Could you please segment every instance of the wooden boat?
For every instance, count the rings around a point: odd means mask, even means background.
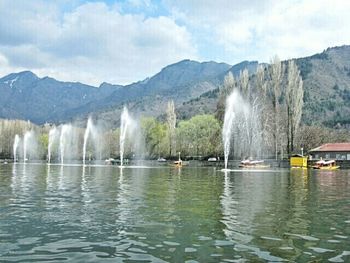
[[[179,155],[177,156],[179,156],[177,161],[175,161],[172,163],[170,165],[176,168],[181,168],[181,167],[189,165],[189,162],[187,161],[182,161],[180,154],[181,154],[179,151]]]
[[[251,160],[247,159],[249,160],[242,160],[239,166],[239,167],[244,168],[248,168],[252,169],[259,168],[267,168],[271,166],[269,165],[264,163],[264,160]]]
[[[179,168],[183,166],[183,164],[182,160],[177,160],[179,161],[175,161],[174,164],[175,167]]]
[[[339,169],[340,166],[336,165],[336,164],[335,160],[331,160],[327,161],[323,160],[319,160],[321,161],[317,161],[312,167],[315,169],[326,170],[334,170]]]

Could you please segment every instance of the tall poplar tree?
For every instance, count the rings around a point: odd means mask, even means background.
[[[288,155],[294,151],[294,146],[296,134],[299,127],[300,122],[302,113],[303,103],[303,82],[300,73],[296,64],[294,60],[290,60],[288,63],[288,70],[287,81],[286,96],[287,130],[287,149]]]

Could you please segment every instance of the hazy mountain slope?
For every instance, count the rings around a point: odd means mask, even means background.
[[[116,90],[116,87],[109,87],[97,88],[79,83],[63,82],[47,77],[43,78],[39,78],[31,72],[25,71],[26,72],[14,73],[0,79],[0,117],[5,118],[17,118],[31,121],[37,123],[43,123],[47,121],[52,121],[65,118],[65,112],[88,103],[94,100],[103,98],[109,95]]]
[[[182,106],[197,100],[203,94],[209,93],[217,89],[222,83],[225,76],[230,70],[236,78],[243,69],[247,68],[250,73],[255,73],[258,63],[255,61],[251,62],[245,61],[232,66],[223,63],[207,62],[201,63],[189,60],[185,60],[164,68],[163,70],[151,78],[139,83],[126,87],[129,92],[133,93],[133,101],[125,101],[129,108],[135,115],[152,116],[156,117],[161,116],[165,113],[167,102],[172,99],[174,101],[179,114],[178,118],[186,118],[201,113],[212,113],[215,111],[216,103],[206,103],[201,100],[201,106],[195,104],[187,113],[181,112]],[[117,126],[119,120],[119,116],[122,109],[120,95],[121,91],[118,90],[102,104],[107,105],[117,105],[106,108],[97,113],[99,117]],[[84,116],[79,116],[84,119]],[[136,87],[137,92],[134,91]]]
[[[143,81],[131,84],[116,90],[107,97],[101,100],[96,100],[71,111],[66,116],[70,118],[75,118],[84,119],[91,112],[108,121],[113,123],[120,112],[123,105],[127,104],[134,114],[140,114],[154,116],[158,116],[165,111],[166,104],[168,100],[174,100],[177,105],[181,104],[185,101],[195,98],[208,91],[215,89],[219,84],[218,76],[223,74],[229,70],[231,66],[223,63],[209,62],[200,63],[195,61],[188,60],[184,60],[168,66],[164,68],[158,73],[152,77]],[[109,84],[104,84],[113,87],[114,85]]]
[[[308,123],[321,123],[332,127],[338,124],[344,125],[350,125],[350,46],[342,46],[340,47],[330,48],[319,54],[304,58],[297,59],[297,63],[300,68],[303,77],[305,94],[305,103],[303,120]]]
[[[319,54],[303,58],[298,58],[297,62],[303,78],[304,88],[304,97],[303,122],[309,124],[321,124],[331,127],[340,126],[350,126],[350,46],[342,46],[340,47],[330,48]],[[187,118],[199,113],[211,113],[215,112],[219,93],[217,89],[203,94],[198,98],[190,100],[184,103],[177,109],[180,116]]]
[[[115,85],[104,83],[98,88],[79,83],[63,82],[47,77],[43,78],[39,78],[33,73],[28,71],[11,74],[0,79],[0,104],[1,102],[0,115],[1,118],[16,118],[28,120],[40,124],[46,122],[60,122],[72,120],[78,117],[85,118],[90,114],[98,112],[105,112],[112,111],[124,104],[135,102],[142,109],[154,115],[157,113],[159,105],[153,103],[155,97],[161,97],[160,104],[170,99],[174,99],[177,102],[182,102],[198,96],[207,91],[215,88],[217,84],[215,78],[219,75],[227,71],[231,66],[223,63],[209,62],[200,63],[195,61],[185,60],[168,66],[163,69],[157,74],[150,78],[130,85],[124,86]]]

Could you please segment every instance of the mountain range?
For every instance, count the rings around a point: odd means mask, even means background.
[[[254,74],[259,64],[257,61],[244,61],[235,65],[213,62],[199,62],[188,60],[184,60],[164,68],[158,73],[147,79],[126,86],[103,83],[98,87],[87,85],[77,82],[62,82],[49,77],[40,78],[30,71],[15,73],[10,74],[0,79],[0,118],[19,119],[29,120],[37,124],[42,124],[47,122],[60,123],[76,120],[85,121],[88,115],[92,115],[99,119],[106,120],[113,126],[118,125],[121,108],[125,105],[136,115],[149,115],[158,117],[164,115],[167,101],[174,100],[179,118],[187,118],[200,113],[214,113],[218,97],[218,88],[223,82],[224,77],[230,70],[236,78],[243,69],[248,69],[250,74]],[[303,121],[308,124],[315,123],[331,126],[350,125],[350,45],[326,49],[321,53],[308,57],[296,59],[304,82],[304,108]]]

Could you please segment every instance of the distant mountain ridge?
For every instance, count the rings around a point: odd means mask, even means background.
[[[201,63],[194,61],[184,60],[163,68],[160,72],[149,79],[124,86],[102,83],[99,88],[87,85],[77,82],[62,82],[48,77],[40,78],[30,71],[10,74],[0,79],[0,102],[2,106],[0,109],[0,118],[15,118],[27,120],[40,124],[47,122],[59,122],[68,121],[80,116],[85,116],[91,113],[114,107],[147,97],[160,96],[168,96],[173,97],[181,91],[182,93],[190,91],[192,87],[203,81],[210,80],[231,67],[227,64],[212,62],[205,62]],[[198,88],[193,90],[193,96],[198,96],[207,90]]]
[[[117,87],[106,87],[98,88],[79,83],[67,82],[61,82],[49,77],[40,78],[30,71],[23,72],[10,74],[0,79],[0,102],[1,106],[0,111],[0,117],[13,119],[15,118],[29,120],[35,123],[40,123],[56,121],[64,117],[67,111],[84,105],[94,100],[103,98],[111,94]]]
[[[217,101],[217,88],[221,86],[225,75],[230,71],[237,78],[242,70],[247,69],[250,74],[254,74],[259,64],[257,61],[246,61],[233,65],[211,61],[207,62],[200,62],[189,60],[183,60],[165,67],[158,73],[144,80],[126,86],[103,83],[98,87],[94,87],[77,82],[62,82],[49,77],[40,78],[30,71],[10,74],[0,79],[0,118],[19,119],[29,120],[38,124],[49,122],[60,123],[75,120],[85,120],[87,116],[92,114],[98,118],[108,121],[114,126],[118,124],[120,112],[123,105],[127,105],[135,115],[149,115],[157,117],[164,114],[167,101],[171,99],[175,101],[177,111],[180,118],[187,118],[200,113],[214,113]],[[350,57],[350,46],[343,46],[328,49],[321,53],[308,57],[296,59],[304,80],[305,101],[303,121],[307,123],[319,123],[334,127],[337,123],[350,124]],[[316,118],[322,113],[322,118]]]
[[[301,58],[297,58],[296,61],[303,79],[304,95],[304,103],[302,119],[303,123],[310,125],[314,124],[327,126],[332,128],[343,127],[350,127],[350,45],[345,45],[337,47],[328,48],[322,52],[308,57]],[[179,115],[183,118],[187,118],[199,113],[211,113],[215,112],[219,94],[217,89],[203,94],[199,97],[188,101],[182,104],[178,109]]]

